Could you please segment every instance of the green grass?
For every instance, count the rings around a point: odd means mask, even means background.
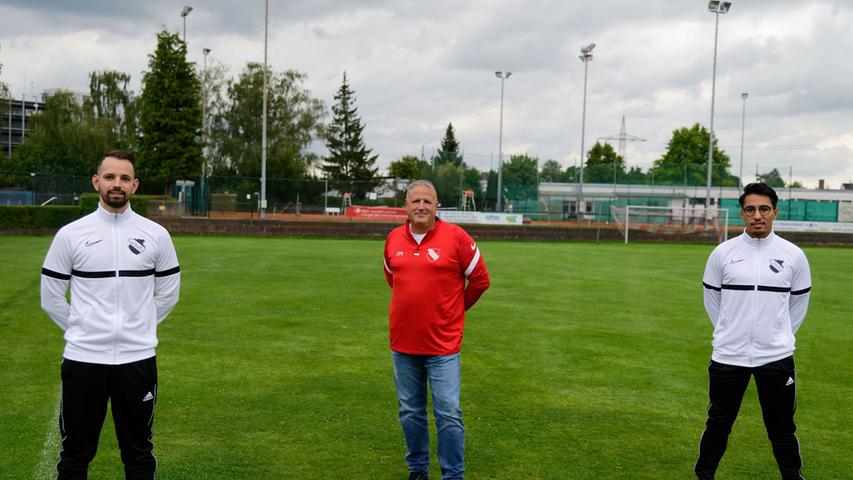
[[[463,404],[467,434],[466,468],[470,479],[690,479],[707,403],[706,388],[711,329],[702,307],[701,273],[711,246],[590,243],[485,242],[480,246],[492,276],[492,287],[468,315],[463,352]],[[343,478],[394,480],[405,478],[404,443],[397,419],[387,335],[388,289],[382,276],[382,241],[180,237],[175,240],[183,272],[182,299],[172,315],[160,326],[158,356],[160,383],[154,436],[160,479],[310,479]],[[50,478],[57,457],[56,430],[62,334],[39,308],[39,268],[51,239],[46,237],[0,237],[0,403],[0,479]],[[798,429],[808,478],[847,478],[853,469],[853,426],[849,404],[853,397],[849,279],[853,266],[853,249],[808,248],[814,279],[811,309],[798,338]],[[778,478],[754,389],[750,386],[718,477],[747,480]],[[120,478],[122,473],[112,425],[108,419],[90,475],[92,480]]]

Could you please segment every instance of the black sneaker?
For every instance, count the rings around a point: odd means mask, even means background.
[[[410,472],[410,474],[408,478],[408,480],[429,480],[428,474],[425,472]]]

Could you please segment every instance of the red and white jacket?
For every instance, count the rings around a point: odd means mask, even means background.
[[[402,353],[424,355],[449,355],[461,351],[465,311],[474,305],[490,284],[489,275],[476,243],[462,228],[436,219],[435,225],[430,229],[419,243],[411,233],[409,222],[391,231],[387,237],[384,252],[385,278],[392,289],[389,317],[391,350]]]

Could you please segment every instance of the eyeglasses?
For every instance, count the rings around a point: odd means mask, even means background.
[[[742,208],[743,213],[749,216],[754,215],[758,211],[762,217],[768,215],[773,210],[771,206],[763,205],[756,208],[755,206],[749,206]]]

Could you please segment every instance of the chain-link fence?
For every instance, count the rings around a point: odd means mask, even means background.
[[[628,205],[669,206],[672,198],[647,193],[648,187],[671,187],[674,193],[683,196],[689,191],[704,191],[706,171],[702,165],[692,165],[652,169],[648,172],[629,171],[608,165],[594,165],[584,169],[585,212],[578,213],[573,195],[552,195],[543,190],[535,179],[522,182],[505,179],[502,185],[502,211],[520,213],[534,221],[576,221],[612,223],[611,206],[622,207]],[[349,205],[404,207],[406,181],[390,178],[382,178],[367,182],[350,182],[344,187],[332,181],[310,177],[296,178],[272,178],[266,180],[266,212],[274,214],[342,214]],[[173,185],[170,194],[181,206],[177,210],[187,215],[218,217],[258,215],[261,204],[261,180],[256,177],[214,176],[180,181]],[[0,175],[0,205],[73,205],[78,203],[80,194],[93,191],[91,176],[8,172]],[[434,178],[442,209],[494,211],[497,201],[497,177],[492,173],[483,177],[479,184],[466,183],[460,178],[448,179]],[[780,188],[779,215],[780,220],[838,221],[838,202],[818,201],[784,197]],[[721,198],[719,207],[729,209],[730,224],[739,225],[737,199],[723,198],[722,188],[732,181],[732,177],[726,177],[723,182],[714,182],[714,196]],[[620,191],[605,199],[585,195],[601,185],[613,185],[612,191]],[[139,193],[163,195],[162,187],[141,178]],[[570,177],[566,183],[570,190],[577,186]]]

